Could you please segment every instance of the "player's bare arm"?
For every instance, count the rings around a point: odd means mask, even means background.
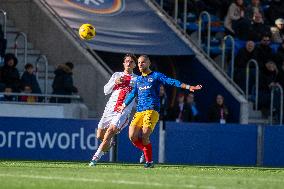
[[[201,90],[202,89],[202,85],[191,86],[184,83],[181,85],[181,88],[189,90],[192,92],[196,91],[197,90]]]

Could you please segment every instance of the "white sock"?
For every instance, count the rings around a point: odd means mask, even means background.
[[[100,148],[98,149],[97,150],[92,159],[93,160],[97,161],[101,159],[101,158],[104,154],[104,153]]]

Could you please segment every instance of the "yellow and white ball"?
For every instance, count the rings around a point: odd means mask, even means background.
[[[79,34],[80,38],[86,40],[90,40],[94,38],[96,34],[96,31],[94,26],[90,24],[84,24],[80,26],[79,30]]]

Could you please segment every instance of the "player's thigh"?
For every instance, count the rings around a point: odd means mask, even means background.
[[[113,117],[113,118],[110,123],[111,126],[112,124],[112,127],[115,127],[117,128],[118,132],[125,128],[128,125],[130,116],[129,115],[128,113],[124,112],[122,113],[117,113],[117,115]],[[115,128],[113,128],[114,131]]]
[[[142,127],[143,115],[141,112],[136,112],[131,123],[129,127],[129,139],[132,141],[134,141],[138,140],[138,137]]]
[[[153,110],[146,110],[144,114],[143,121],[143,128],[146,127],[144,128],[149,128],[153,131],[159,119],[159,113],[157,111]]]
[[[138,127],[142,128],[143,119],[144,115],[144,112],[136,112],[134,115],[132,120],[130,124],[130,127]]]
[[[135,141],[138,140],[140,132],[141,132],[141,128],[140,127],[132,126],[130,127],[129,128],[129,138],[131,141]]]

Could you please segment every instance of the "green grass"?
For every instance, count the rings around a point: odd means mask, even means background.
[[[212,189],[226,189],[230,188],[243,189],[275,189],[284,187],[284,169],[254,168],[224,167],[181,166],[159,165],[152,169],[144,169],[142,165],[130,164],[99,164],[95,167],[88,167],[86,163],[62,162],[17,161],[0,161],[0,189],[11,189],[15,188],[24,189],[37,189],[41,188],[52,189],[50,188],[70,189],[74,188],[79,189],[99,189],[103,188],[110,189],[152,189],[159,188],[163,189],[172,188],[189,188]]]

